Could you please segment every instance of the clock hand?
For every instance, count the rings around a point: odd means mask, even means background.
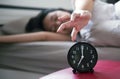
[[[85,46],[81,46],[81,51],[82,53],[81,58],[78,63],[77,68],[79,66],[84,57],[83,53],[84,47]]]
[[[81,46],[82,51],[81,49],[82,55],[83,58],[84,56],[83,54],[84,46]]]

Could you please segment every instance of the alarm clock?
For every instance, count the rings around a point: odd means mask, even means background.
[[[69,64],[73,69],[73,73],[80,72],[80,73],[83,72],[93,72],[94,70],[93,69],[96,64],[98,59],[98,55],[96,50],[95,47],[88,43],[84,42],[78,42],[76,43],[70,48],[68,52],[67,59]]]

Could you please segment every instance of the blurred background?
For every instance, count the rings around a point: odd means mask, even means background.
[[[40,10],[38,10],[39,8],[59,8],[72,9],[71,2],[71,0],[0,0],[0,25],[7,23],[10,21],[18,19],[24,17],[30,17],[35,15],[39,13],[37,12],[40,12]],[[32,8],[32,10],[28,9],[19,9],[13,8],[15,9],[8,7],[12,5],[14,7],[18,6],[21,7],[36,8],[37,8],[37,9],[37,10],[33,10]],[[109,0],[109,2],[113,2],[116,0]],[[101,1],[105,1],[107,0],[103,0]]]
[[[25,7],[40,8],[57,8],[61,7],[62,8],[71,9],[72,5],[71,7],[71,4],[70,0],[0,0],[0,5],[5,5],[20,6]],[[22,17],[29,16],[27,17],[31,16],[30,17],[35,15],[40,11],[38,10],[33,10],[19,9],[5,8],[0,8],[0,24],[3,24],[9,22],[9,21],[17,19]]]

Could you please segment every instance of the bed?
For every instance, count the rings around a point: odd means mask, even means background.
[[[67,55],[68,51],[72,45],[76,43],[77,42],[61,41],[47,41],[45,42],[32,42],[24,43],[6,44],[0,44],[0,79],[38,79],[46,75],[51,73],[71,66],[68,65],[67,59]],[[97,52],[98,52],[99,60],[109,60],[120,61],[120,47],[104,46],[96,46]],[[25,7],[15,6],[5,5],[1,5],[2,7],[2,9],[10,9],[8,8],[27,10],[39,10],[44,9],[46,8],[41,8]],[[2,34],[2,32],[0,28],[0,34]],[[1,26],[5,24],[1,24],[0,24]]]
[[[24,43],[14,44],[4,45],[6,44],[0,45],[0,76],[2,79],[6,79],[10,78],[15,79],[15,78],[20,79],[18,78],[27,79],[33,79],[33,77],[35,77],[34,79],[37,79],[48,74],[56,71],[61,69],[69,67],[68,63],[67,62],[67,55],[68,51],[70,48],[75,42],[64,42],[58,41],[54,42],[52,41],[49,41],[45,42],[36,42]],[[120,48],[118,47],[96,47],[96,48],[98,52],[99,60],[111,60],[120,61]]]

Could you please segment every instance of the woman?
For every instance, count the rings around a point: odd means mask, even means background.
[[[11,35],[5,36],[7,35],[3,36],[0,36],[0,42],[3,43],[8,43],[23,42],[39,41],[69,41],[71,40],[70,35],[72,28],[64,30],[64,32],[60,33],[56,33],[56,32],[58,28],[62,22],[61,22],[57,20],[59,16],[60,17],[65,15],[66,16],[70,16],[71,12],[71,11],[59,8],[60,9],[49,9],[43,10],[36,16],[30,19],[31,20],[27,23],[26,27],[19,27],[21,28],[22,28],[22,30],[21,32],[19,29],[19,33],[18,31],[14,33],[12,33],[16,35]],[[23,30],[24,28],[25,30],[26,34],[25,32],[24,35],[22,32],[24,32]],[[22,34],[18,34],[21,33],[22,33]]]

